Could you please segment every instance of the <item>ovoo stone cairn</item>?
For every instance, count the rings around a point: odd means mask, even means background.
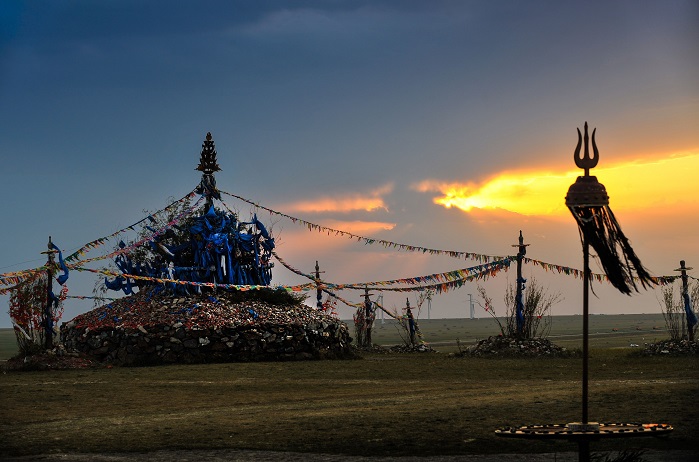
[[[269,262],[276,242],[256,216],[244,223],[227,205],[223,211],[214,207],[214,200],[222,200],[213,173],[221,170],[216,159],[217,154],[211,134],[207,133],[200,155],[200,163],[196,169],[202,172],[202,180],[193,193],[180,200],[183,212],[173,209],[170,216],[160,218],[166,225],[149,216],[154,227],[144,226],[142,232],[151,237],[128,246],[121,241],[113,262],[123,274],[104,281],[107,289],[124,292],[125,297],[76,317],[61,328],[62,342],[67,349],[85,353],[100,361],[121,365],[144,365],[170,363],[295,360],[319,358],[343,358],[351,355],[349,331],[346,325],[323,311],[303,305],[302,299],[283,289],[270,289],[273,263]],[[185,202],[196,193],[206,200],[199,214]]]
[[[322,311],[305,305],[283,290],[252,291],[243,293],[221,292],[214,294],[176,296],[155,288],[126,297],[78,316],[61,327],[61,339],[67,349],[84,353],[102,362],[118,365],[131,366],[182,363],[197,363],[326,359],[339,359],[352,357],[351,338],[346,324]]]

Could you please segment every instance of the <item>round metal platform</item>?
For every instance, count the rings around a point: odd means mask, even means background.
[[[663,436],[674,430],[670,424],[640,423],[593,423],[580,423],[558,424],[532,425],[517,427],[506,427],[495,431],[496,436],[537,439],[593,440],[605,438],[618,437]]]

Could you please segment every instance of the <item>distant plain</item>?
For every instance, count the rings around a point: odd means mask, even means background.
[[[633,344],[642,347],[644,343],[654,342],[668,338],[662,313],[654,314],[600,315],[590,316],[590,346],[596,348],[625,348]],[[494,319],[488,317],[471,319],[446,318],[442,319],[417,319],[424,341],[440,351],[445,352],[457,351],[456,339],[463,345],[472,345],[478,341],[492,335],[498,335],[499,329]],[[582,344],[582,316],[552,316],[551,321],[551,329],[548,338],[557,345],[568,348],[580,348]],[[371,340],[376,344],[386,346],[404,343],[397,322],[387,317],[383,320],[379,317],[375,323]],[[0,329],[0,361],[5,360],[17,354],[16,342],[12,329]],[[352,321],[345,320],[353,334],[354,327]]]

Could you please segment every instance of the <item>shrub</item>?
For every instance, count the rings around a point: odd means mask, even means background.
[[[548,336],[551,328],[551,307],[563,300],[560,293],[549,294],[533,276],[524,288],[523,295],[523,305],[524,323],[521,334],[517,329],[516,304],[516,289],[513,285],[509,285],[504,296],[504,301],[506,308],[506,314],[504,322],[499,319],[493,306],[492,300],[487,294],[484,288],[478,286],[479,295],[484,300],[485,310],[496,321],[503,336],[523,339],[544,338]]]

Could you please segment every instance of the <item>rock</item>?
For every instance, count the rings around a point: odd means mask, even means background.
[[[554,344],[545,338],[517,339],[500,336],[492,336],[482,340],[468,350],[462,353],[462,356],[514,356],[537,357],[543,356],[564,357],[575,355],[573,353]]]
[[[660,342],[648,344],[649,343],[644,344],[644,348],[641,353],[646,356],[659,355],[657,354],[674,356],[693,355],[699,355],[699,342],[696,341],[692,342],[686,339],[681,340],[665,340]]]
[[[189,339],[185,339],[183,343],[182,341],[183,346],[190,349],[197,348],[199,344],[198,340],[196,340],[192,338],[187,338]]]

